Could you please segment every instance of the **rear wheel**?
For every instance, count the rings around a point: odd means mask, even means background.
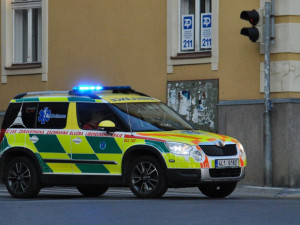
[[[26,157],[17,157],[9,162],[7,168],[6,166],[5,181],[7,189],[11,195],[17,198],[29,198],[36,197],[40,190],[41,186],[38,177],[38,173],[33,161]]]
[[[164,173],[162,168],[159,162],[154,158],[150,156],[142,156],[133,161],[130,166],[129,171],[128,180],[131,191],[138,197],[147,198],[157,198],[162,196],[166,192],[168,188]]]
[[[201,192],[205,195],[212,198],[223,198],[229,195],[235,190],[237,183],[238,182],[229,182],[227,183],[205,183],[198,186]]]
[[[107,191],[109,187],[105,186],[93,185],[95,186],[77,186],[78,191],[82,194],[87,197],[95,197],[99,196],[103,194]]]

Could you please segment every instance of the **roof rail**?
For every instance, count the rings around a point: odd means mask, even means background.
[[[34,95],[45,95],[50,94],[48,95],[53,94],[67,94],[70,92],[68,91],[41,91],[39,92],[29,92],[17,94],[13,99],[19,99],[25,97],[23,96]]]
[[[26,96],[31,95],[44,95],[59,94],[63,94],[79,96],[85,96],[89,97],[93,99],[101,99],[98,95],[90,93],[80,93],[72,91],[42,91],[38,92],[31,92],[21,93],[15,96],[13,99],[20,99]]]

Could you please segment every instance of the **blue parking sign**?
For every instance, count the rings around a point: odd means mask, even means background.
[[[193,50],[194,48],[194,15],[183,15],[182,18],[182,34],[181,41],[182,39],[181,45],[181,49],[184,50]]]
[[[202,27],[205,28],[211,28],[211,14],[209,13],[205,14],[201,14],[203,15],[202,18]]]
[[[201,15],[201,49],[210,49],[212,46],[212,17],[211,13],[204,13],[202,14]]]
[[[183,26],[184,30],[189,29],[193,29],[193,17],[191,16],[184,16],[183,21]]]

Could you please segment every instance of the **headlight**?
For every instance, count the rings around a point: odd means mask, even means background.
[[[189,155],[191,150],[192,150],[192,147],[189,145],[181,143],[171,142],[167,142],[166,145],[170,151],[172,153],[178,155]]]

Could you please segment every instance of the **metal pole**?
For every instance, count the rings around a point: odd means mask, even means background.
[[[274,44],[275,42],[275,0],[271,0],[271,44]]]
[[[266,2],[265,5],[265,38],[264,42],[265,56],[265,68],[264,74],[265,82],[264,86],[265,98],[265,108],[263,120],[264,120],[264,185],[270,187],[272,186],[272,163],[271,128],[271,113],[272,105],[270,97],[270,50],[271,28],[271,6],[270,2]]]

